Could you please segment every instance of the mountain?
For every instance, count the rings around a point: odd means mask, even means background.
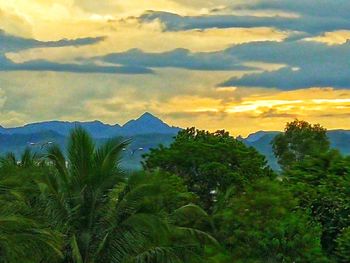
[[[98,121],[88,122],[75,122],[53,121],[44,122],[28,124],[24,126],[11,128],[0,128],[0,134],[9,134],[7,135],[16,134],[20,134],[25,135],[43,132],[44,131],[52,131],[58,134],[65,136],[69,134],[70,130],[77,126],[81,126],[90,132],[93,136],[98,138],[101,137],[108,137],[114,133],[112,132],[116,132],[122,128],[118,125],[111,126]]]
[[[149,113],[145,113],[136,120],[132,120],[121,126],[118,124],[113,125],[105,124],[99,121],[85,122],[74,122],[56,121],[52,121],[28,124],[24,126],[11,128],[5,128],[0,126],[0,134],[9,135],[17,134],[26,135],[48,131],[51,131],[63,136],[67,136],[72,129],[77,126],[80,126],[87,130],[94,138],[108,138],[116,136],[132,136],[142,134],[158,133],[161,134],[175,134],[181,129],[179,128],[169,126],[158,118]]]
[[[154,148],[161,144],[167,146],[172,142],[174,137],[181,129],[177,127],[170,126],[150,113],[146,112],[137,119],[129,121],[122,126],[118,124],[113,125],[105,124],[99,121],[85,122],[74,122],[54,121],[34,123],[19,127],[11,128],[5,128],[0,125],[0,155],[9,152],[14,152],[18,157],[26,147],[30,147],[35,151],[42,152],[44,147],[42,147],[45,142],[53,142],[59,145],[65,149],[68,135],[71,129],[77,126],[81,126],[86,129],[99,144],[112,137],[119,136],[131,139],[131,143],[125,152],[122,164],[124,168],[132,170],[141,168],[141,163],[142,155],[148,152],[150,148]],[[253,147],[267,158],[269,164],[273,169],[278,170],[279,166],[272,150],[271,142],[276,135],[281,132],[276,131],[259,131],[250,135],[246,139],[240,136],[236,138],[248,145]],[[327,133],[331,143],[331,147],[337,149],[345,155],[350,155],[350,131],[346,130],[332,130]]]
[[[122,165],[125,169],[132,170],[141,168],[141,163],[142,155],[149,151],[149,149],[157,147],[159,144],[168,145],[173,141],[173,138],[181,128],[170,126],[150,113],[146,112],[137,119],[129,121],[122,126],[118,124],[113,125],[105,124],[99,121],[85,122],[52,121],[28,124],[20,127],[8,128],[0,127],[0,155],[10,152],[14,153],[19,157],[26,147],[30,147],[34,151],[40,153],[44,151],[45,143],[52,142],[59,145],[64,149],[66,145],[68,136],[71,130],[75,127],[80,126],[87,130],[98,144],[100,144],[109,138],[119,136],[131,139],[131,143],[124,153]]]
[[[265,156],[268,162],[272,169],[277,170],[279,169],[279,166],[275,157],[273,153],[271,143],[273,139],[273,138],[281,132],[277,132],[273,131],[269,132],[260,131],[255,134],[250,134],[247,138],[243,139],[243,142],[248,146],[250,146],[254,148],[259,152]]]
[[[43,153],[48,142],[53,142],[61,147],[65,152],[67,143],[68,136],[64,136],[52,131],[45,131],[41,132],[28,134],[0,134],[0,155],[3,155],[9,152],[13,152],[18,157],[22,154],[26,147],[30,147],[32,151],[39,153]],[[152,148],[154,148],[161,144],[167,146],[172,142],[175,135],[173,134],[164,134],[155,133],[149,134],[136,135],[131,137],[131,142],[128,147],[124,152],[124,155],[121,163],[123,168],[129,170],[141,169],[141,163],[142,155],[148,152]],[[97,145],[101,144],[107,140],[106,138],[94,138]]]
[[[47,142],[54,142],[63,147],[67,144],[66,143],[67,137],[64,136],[52,131],[42,131],[37,133],[27,134],[0,134],[0,155],[10,152],[14,153],[18,156],[23,152],[26,147],[31,147],[35,151],[42,151],[40,143]]]
[[[122,130],[124,134],[132,135],[139,134],[148,134],[155,133],[166,134],[170,134],[177,133],[180,129],[181,128],[171,127],[158,118],[147,112],[135,120],[131,120],[122,126]]]
[[[333,131],[328,131],[328,138],[329,138],[331,143],[331,147],[337,149],[342,153],[345,155],[350,155],[350,131],[344,130],[331,130]]]
[[[253,143],[259,140],[267,134],[272,134],[276,135],[280,132],[270,131],[272,132],[260,131],[250,134],[247,138],[246,138],[243,140],[249,143]]]

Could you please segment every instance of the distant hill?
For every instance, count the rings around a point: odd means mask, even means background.
[[[85,122],[75,122],[53,121],[35,123],[13,128],[5,128],[0,126],[0,155],[9,152],[14,152],[18,157],[26,147],[31,147],[34,151],[43,152],[41,145],[46,142],[53,142],[65,148],[69,132],[76,126],[80,126],[86,129],[99,144],[112,137],[122,136],[120,137],[131,139],[131,143],[128,149],[124,152],[123,167],[131,170],[141,168],[141,156],[149,151],[150,148],[154,148],[161,144],[168,146],[181,128],[170,126],[158,118],[151,114],[146,112],[137,119],[129,121],[123,125],[116,124],[114,125],[105,124],[99,121]],[[265,155],[270,166],[277,171],[279,167],[272,151],[271,140],[281,132],[275,131],[259,131],[251,134],[246,138],[238,137],[237,139],[243,141],[246,145],[251,146],[258,150],[261,154]],[[346,130],[332,130],[328,132],[328,136],[331,142],[331,147],[337,149],[345,155],[350,155],[350,131]]]
[[[342,130],[333,130],[328,132],[328,136],[330,140],[331,144],[331,147],[337,149],[342,153],[345,155],[350,155],[350,131]]]
[[[268,161],[270,166],[275,170],[279,170],[279,166],[275,157],[274,156],[272,149],[271,142],[276,135],[280,133],[281,132],[270,131],[272,132],[267,132],[259,131],[257,136],[254,134],[249,135],[246,139],[243,139],[243,141],[246,145],[254,147],[255,149],[266,157]],[[254,138],[253,140],[251,139]]]
[[[132,136],[142,134],[150,134],[154,133],[165,134],[175,134],[181,129],[177,127],[173,127],[168,125],[158,118],[151,114],[146,112],[136,120],[131,120],[122,126],[118,124],[113,125],[105,124],[99,121],[85,122],[74,122],[56,121],[52,121],[28,124],[24,126],[11,128],[5,128],[0,126],[0,134],[5,134],[9,135],[18,134],[26,135],[51,131],[61,135],[66,136],[69,134],[70,130],[77,126],[80,126],[84,128],[95,138],[108,138],[116,136]]]
[[[150,148],[154,148],[161,144],[168,146],[181,128],[173,127],[168,125],[158,118],[149,113],[145,113],[135,120],[131,120],[122,126],[118,124],[112,125],[105,124],[99,121],[87,122],[74,122],[54,121],[35,123],[13,128],[5,128],[0,126],[0,154],[4,154],[8,152],[13,152],[19,157],[26,147],[30,147],[34,152],[44,152],[43,144],[50,142],[60,145],[64,150],[69,133],[74,127],[80,126],[86,129],[96,141],[97,145],[113,137],[121,137],[132,140],[128,148],[124,153],[124,157],[122,163],[123,167],[129,170],[141,168],[141,157],[144,153],[148,152]]]
[[[280,132],[274,131],[269,132],[263,131],[260,131],[253,133],[248,136],[248,137],[242,140],[248,143],[253,143],[260,140],[262,138],[266,135],[274,135],[274,136],[278,134]]]

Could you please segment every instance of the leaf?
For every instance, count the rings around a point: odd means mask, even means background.
[[[77,243],[76,236],[77,235],[73,235],[71,242],[72,253],[74,261],[76,261],[73,263],[83,263],[82,257]]]

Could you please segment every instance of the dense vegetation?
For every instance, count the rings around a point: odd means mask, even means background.
[[[124,173],[120,167],[122,152],[129,142],[117,138],[97,146],[87,132],[80,128],[73,129],[65,153],[57,146],[48,146],[45,155],[40,156],[26,149],[19,161],[10,153],[1,158],[0,167],[0,262],[9,263],[16,262],[35,263],[39,262],[86,263],[112,262],[129,263],[205,262],[209,263],[302,262],[350,262],[350,158],[332,150],[323,127],[296,120],[287,124],[285,132],[276,136],[273,142],[274,152],[283,170],[278,175],[268,167],[265,157],[223,131],[212,133],[191,128],[181,131],[169,147],[159,146],[144,156],[143,171],[132,174]]]

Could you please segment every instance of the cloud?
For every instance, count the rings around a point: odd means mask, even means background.
[[[201,30],[211,28],[248,28],[269,27],[284,31],[291,31],[304,32],[304,34],[291,34],[295,39],[296,35],[300,38],[306,35],[311,36],[321,34],[325,32],[350,29],[350,20],[349,16],[336,16],[326,17],[319,15],[302,14],[299,16],[268,16],[240,15],[226,14],[228,15],[210,15],[188,16],[182,16],[173,13],[154,11],[149,11],[139,17],[139,21],[146,23],[157,21],[159,21],[164,24],[165,30],[170,31],[177,31],[199,29]],[[288,9],[280,9],[283,11],[293,11]]]
[[[201,107],[203,102],[210,101],[207,94],[216,94],[215,85],[218,79],[226,78],[233,73],[227,72],[214,72],[210,74],[202,71],[192,71],[177,69],[161,69],[155,74],[140,74],[131,76],[123,74],[87,74],[83,75],[69,72],[27,71],[0,71],[0,86],[5,91],[4,95],[7,99],[4,107],[0,112],[2,119],[0,125],[17,125],[29,122],[55,119],[66,120],[94,120],[98,119],[110,123],[121,123],[137,116],[148,110],[165,117],[167,111],[183,110]],[[188,99],[185,106],[182,96],[177,100],[171,100],[180,94],[184,95],[198,94],[196,101]],[[23,115],[21,122],[10,121],[9,114],[12,110]],[[204,101],[199,99],[202,97],[208,98]]]
[[[32,60],[21,63],[15,63],[6,57],[5,52],[18,51],[33,48],[39,48],[46,47],[44,48],[60,47],[75,46],[73,47],[91,45],[103,41],[105,37],[85,38],[81,38],[69,40],[70,39],[64,39],[56,41],[49,41],[45,42],[27,38],[10,35],[1,30],[0,31],[0,71],[49,71],[64,72],[87,73],[102,73],[113,74],[117,73],[122,74],[148,74],[153,72],[152,70],[138,65],[118,66],[111,66],[97,65],[84,60],[80,61],[82,63],[59,63],[46,60]]]
[[[0,70],[7,71],[23,70],[38,71],[49,71],[87,73],[112,73],[143,74],[152,73],[151,68],[177,68],[206,71],[242,71],[247,74],[240,76],[236,76],[225,81],[218,80],[218,86],[227,87],[254,87],[273,88],[288,90],[316,87],[350,88],[350,75],[348,71],[348,61],[350,61],[350,42],[338,45],[328,45],[322,42],[289,40],[284,42],[272,41],[252,42],[233,46],[222,51],[206,52],[192,52],[186,49],[176,49],[164,52],[147,52],[137,49],[90,58],[82,58],[74,63],[60,63],[43,60],[31,60],[21,63],[15,63],[3,56]],[[85,44],[90,43],[92,39],[83,39],[81,40],[65,40],[53,42],[44,42],[46,46],[78,44]],[[267,70],[267,66],[263,67],[253,66],[260,63],[282,65],[276,70]],[[37,44],[36,40],[27,40],[26,44],[21,46],[31,46],[31,41]]]
[[[69,120],[100,120],[111,123],[121,122],[137,116],[145,111],[151,111],[169,123],[183,127],[195,125],[201,128],[214,130],[222,128],[245,134],[258,129],[282,129],[285,123],[295,117],[322,124],[330,128],[350,128],[349,123],[343,121],[350,113],[350,76],[348,68],[350,53],[348,40],[350,31],[349,0],[302,0],[210,0],[161,0],[147,1],[141,0],[119,1],[67,0],[63,1],[47,0],[0,0],[0,28],[6,31],[0,31],[0,112],[3,125],[16,125],[29,122],[54,119]],[[226,88],[217,87],[221,82]],[[309,89],[314,86],[323,88]]]
[[[275,88],[283,90],[292,90],[313,87],[324,87],[345,88],[350,89],[350,79],[349,72],[345,69],[340,69],[340,72],[332,72],[333,68],[325,66],[320,66],[315,68],[309,67],[305,67],[299,70],[295,70],[289,67],[286,67],[277,71],[260,73],[248,75],[240,78],[233,78],[220,84],[219,86],[256,87]]]
[[[350,88],[350,76],[348,66],[350,58],[350,41],[340,45],[327,45],[323,43],[308,41],[291,41],[287,42],[259,42],[240,45],[228,49],[223,52],[242,61],[259,61],[269,63],[276,63],[288,65],[276,71],[248,74],[241,77],[234,77],[223,83],[219,86],[257,87],[276,88],[285,90],[289,90],[312,87],[319,87]]]
[[[21,63],[14,63],[5,57],[0,57],[0,71],[49,71],[62,72],[85,73],[95,73],[118,74],[149,74],[154,72],[148,68],[133,66],[103,66],[92,64],[67,64],[51,62],[46,60],[35,60],[27,62]]]
[[[294,119],[298,117],[299,116],[295,113],[280,112],[279,113],[277,109],[268,109],[268,110],[264,112],[257,116],[254,116],[254,118],[287,118]]]
[[[350,9],[350,2],[347,0],[339,0],[335,1],[331,0],[285,0],[281,1],[275,0],[260,0],[256,1],[247,1],[232,5],[232,8],[238,10],[238,9],[245,10],[275,10],[288,11],[304,15],[324,17],[326,18],[338,17],[349,18],[348,10]]]
[[[274,24],[284,28],[286,27],[296,20],[292,18],[274,17],[262,17],[248,16],[226,15],[213,15],[191,16],[183,16],[176,14],[167,12],[155,11],[149,11],[138,18],[142,22],[152,22],[158,20],[164,24],[166,30],[172,31],[176,31],[197,29],[220,28],[240,28],[244,27],[248,28],[257,27],[268,27]]]
[[[328,45],[324,43],[311,41],[286,41],[282,42],[272,41],[265,41],[263,42],[254,42],[236,45],[224,50],[215,52],[191,52],[185,49],[176,49],[171,51],[158,53],[149,53],[136,49],[125,52],[109,54],[105,56],[94,58],[97,60],[101,60],[106,63],[111,63],[128,67],[163,68],[169,67],[196,70],[223,71],[246,71],[246,74],[242,76],[236,76],[219,84],[218,80],[218,86],[225,87],[252,87],[275,88],[285,90],[299,89],[313,87],[319,87],[350,88],[350,76],[348,68],[348,64],[350,60],[350,41],[340,45]],[[269,65],[282,65],[276,69],[268,70]],[[267,66],[262,66],[258,68],[259,63],[265,63]]]
[[[55,47],[78,46],[82,46],[95,44],[104,40],[104,37],[96,37],[92,38],[90,37],[86,38],[70,39],[64,39],[56,41],[39,41],[34,39],[26,38],[8,34],[4,31],[0,29],[0,53],[3,53],[12,51],[16,51],[33,48],[48,47]]]
[[[32,31],[30,24],[24,19],[17,15],[12,12],[3,10],[0,7],[0,31],[1,29],[9,33],[15,34],[19,34],[23,36],[29,36],[31,35]]]
[[[251,70],[255,68],[242,65],[240,62],[233,57],[224,56],[221,52],[205,52],[193,53],[185,49],[176,49],[168,52],[156,53],[146,53],[138,49],[134,49],[126,52],[109,54],[105,56],[96,58],[105,62],[124,65],[125,66],[137,66],[155,68],[164,68],[168,67],[189,69],[196,70],[209,70],[213,71],[234,70]]]
[[[159,69],[156,74],[148,74],[131,76],[119,74],[87,74],[83,76],[79,74],[62,72],[21,71],[7,72],[0,72],[0,85],[3,91],[0,96],[7,99],[0,111],[2,117],[1,125],[8,126],[20,125],[31,122],[57,119],[61,120],[80,120],[85,121],[97,119],[109,123],[121,123],[136,117],[146,111],[150,111],[163,119],[168,123],[184,127],[195,125],[200,128],[213,130],[225,128],[237,134],[247,134],[256,130],[282,130],[285,123],[292,120],[294,116],[287,115],[294,114],[298,117],[313,122],[318,122],[329,128],[350,128],[349,123],[344,121],[344,113],[350,113],[350,90],[318,89],[310,89],[291,91],[281,91],[268,89],[263,92],[257,92],[253,89],[240,89],[222,92],[218,92],[215,88],[217,81],[230,76],[231,72],[218,72],[192,71],[177,69]],[[247,91],[239,100],[233,99],[236,93],[242,90]]]

